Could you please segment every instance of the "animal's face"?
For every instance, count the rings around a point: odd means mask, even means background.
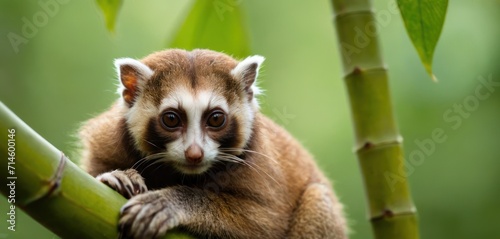
[[[251,135],[254,115],[258,107],[254,96],[258,91],[254,84],[258,69],[264,58],[258,56],[250,57],[240,63],[223,54],[204,50],[189,52],[178,50],[170,50],[152,54],[140,62],[132,59],[120,59],[116,62],[122,84],[120,89],[124,105],[127,109],[126,117],[129,130],[133,137],[137,148],[145,155],[146,160],[160,159],[158,161],[169,163],[182,173],[189,174],[200,174],[209,169],[217,161],[237,161]]]

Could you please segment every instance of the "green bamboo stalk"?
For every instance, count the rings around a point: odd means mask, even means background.
[[[376,239],[419,239],[418,225],[415,206],[412,201],[404,169],[404,159],[402,145],[402,139],[394,119],[389,90],[387,69],[384,65],[378,41],[377,24],[373,14],[370,0],[332,0],[335,17],[335,23],[343,65],[344,79],[348,92],[355,135],[355,150],[362,173],[365,191],[368,202],[368,215],[371,222],[373,232]]]
[[[63,238],[87,238],[91,239],[102,238],[118,238],[117,226],[120,207],[126,203],[126,199],[116,192],[93,178],[64,156],[62,152],[49,143],[22,121],[0,101],[0,129],[2,141],[0,143],[0,173],[1,193],[8,198],[14,198],[16,210],[20,208],[51,231]],[[191,238],[177,233],[170,233],[165,238]],[[8,185],[15,181],[15,188]],[[9,162],[16,162],[9,165],[14,168],[8,168]],[[8,142],[11,138],[10,149]]]

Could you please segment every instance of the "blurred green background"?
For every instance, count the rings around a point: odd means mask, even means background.
[[[435,144],[435,149],[416,164],[412,164],[408,172],[414,199],[419,211],[422,238],[499,238],[500,208],[497,202],[500,195],[500,86],[493,87],[489,95],[475,104],[473,99],[482,76],[500,82],[500,52],[498,43],[500,39],[500,0],[469,1],[450,1],[447,18],[435,56],[434,67],[439,83],[435,83],[427,76],[405,32],[400,16],[391,13],[379,23],[385,60],[390,70],[392,97],[404,142],[407,159],[412,152],[422,151],[414,141],[430,139],[433,130],[440,128],[446,133],[446,142]],[[24,18],[31,20],[42,9],[36,1],[20,1],[0,0],[0,99],[40,134],[57,147],[68,153],[75,151],[75,133],[81,122],[104,110],[118,97],[115,92],[116,82],[113,58],[124,57],[139,58],[166,47],[167,43],[189,9],[191,1],[125,1],[119,16],[115,33],[111,34],[106,30],[103,18],[94,1],[70,1],[63,5],[15,52],[7,36],[11,32],[21,35]],[[351,239],[372,238],[366,216],[363,188],[357,162],[352,152],[353,138],[347,99],[343,83],[338,50],[329,1],[238,1],[245,10],[253,53],[267,57],[259,83],[266,93],[261,99],[264,112],[293,133],[316,157],[322,168],[335,183],[336,190],[344,204],[353,231]],[[58,238],[22,213],[17,219],[17,232],[7,232],[7,201],[0,197],[0,238]],[[464,105],[465,114],[453,112],[449,115],[462,122],[459,126],[444,117],[455,105]],[[388,15],[388,1],[377,0],[375,13]]]

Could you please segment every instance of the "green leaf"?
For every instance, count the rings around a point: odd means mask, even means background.
[[[107,29],[111,32],[114,32],[116,19],[120,8],[122,4],[123,0],[96,0],[97,5],[99,6],[102,11],[104,15]]]
[[[448,0],[397,0],[400,11],[408,33],[414,46],[418,52],[422,62],[426,70],[433,80],[437,80],[432,71],[432,64],[433,56],[444,22],[448,4]]]
[[[222,52],[241,58],[248,56],[250,54],[250,50],[248,34],[242,10],[241,1],[233,1],[212,0],[208,1],[195,1],[191,9],[184,22],[173,37],[168,46],[172,48],[180,48],[190,50],[197,48],[204,48]]]

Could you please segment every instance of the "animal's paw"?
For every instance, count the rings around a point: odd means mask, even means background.
[[[121,238],[137,238],[148,239],[163,237],[167,231],[181,224],[185,218],[180,209],[176,207],[162,191],[152,191],[147,193],[136,196],[129,200],[122,208],[120,214],[119,227]]]
[[[129,199],[136,195],[141,194],[148,191],[147,187],[141,175],[134,169],[129,169],[124,171],[118,170],[113,171],[101,174],[95,178],[107,185],[124,196],[125,198]]]

